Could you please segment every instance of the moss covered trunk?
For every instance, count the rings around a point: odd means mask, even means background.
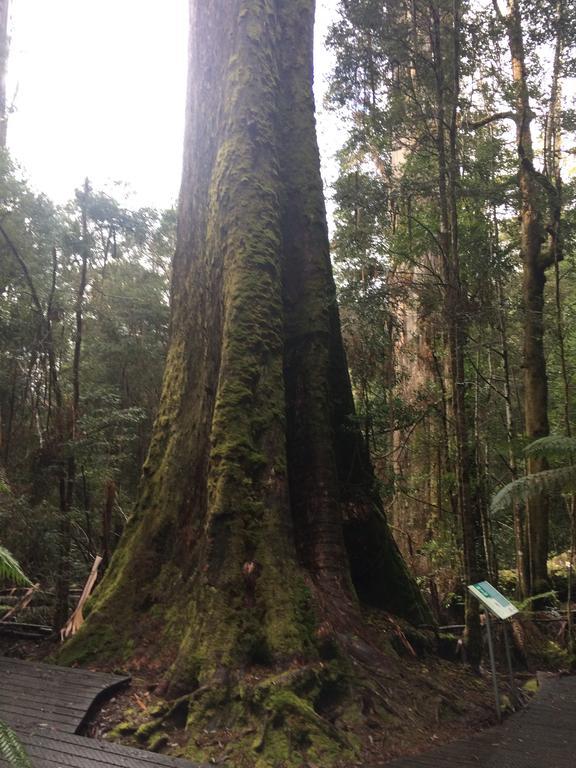
[[[172,331],[161,400],[136,510],[100,590],[86,626],[64,653],[70,658],[117,656],[133,651],[159,657],[165,671],[165,688],[170,696],[210,690],[211,707],[229,709],[233,690],[247,668],[257,665],[273,669],[318,660],[328,622],[336,639],[359,627],[358,599],[402,613],[415,623],[429,621],[428,613],[388,531],[366,450],[353,421],[353,407],[331,269],[312,97],[313,0],[191,0],[190,69],[184,163],[172,292]]]

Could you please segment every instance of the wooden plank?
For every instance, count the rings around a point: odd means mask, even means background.
[[[59,666],[37,662],[30,662],[10,657],[4,657],[0,656],[0,672],[11,673],[18,671],[23,677],[44,678],[55,677],[60,678],[64,677],[71,679],[82,679],[87,682],[102,686],[112,685],[114,681],[125,680],[129,679],[129,676],[122,676],[100,672],[95,672],[85,669],[69,667],[64,668]]]
[[[93,742],[98,745],[88,749],[82,744],[67,745],[55,740],[53,743],[48,743],[43,739],[41,743],[25,744],[30,757],[39,757],[74,768],[80,763],[86,765],[90,764],[96,768],[104,765],[116,768],[133,768],[135,755],[126,748],[121,752],[107,750],[107,743]],[[149,753],[136,750],[138,754],[136,756],[139,765],[158,766],[165,768],[166,764],[153,759],[149,759],[149,756],[156,757],[155,753]],[[82,741],[90,744],[91,740],[83,738]],[[146,754],[146,759],[142,758]]]
[[[48,702],[43,706],[39,706],[37,702],[27,707],[25,700],[20,699],[16,702],[5,701],[0,704],[0,719],[5,720],[9,724],[18,719],[20,715],[32,716],[33,713],[37,718],[38,722],[48,722],[56,728],[74,733],[79,729],[86,715],[86,709],[82,712],[73,710],[56,710],[52,702]]]
[[[90,703],[96,696],[104,690],[100,686],[86,689],[73,687],[65,681],[54,681],[48,684],[43,681],[36,685],[31,684],[18,678],[4,679],[0,676],[0,695],[20,698],[32,701],[39,699],[45,700],[47,696],[49,700],[66,702],[69,707],[85,711],[86,702]]]
[[[78,736],[56,734],[41,734],[35,733],[22,736],[22,741],[34,768],[141,768],[144,764],[148,768],[209,768],[180,758],[174,758],[129,747],[124,747],[106,742],[93,740]]]
[[[61,733],[43,738],[43,743],[49,745],[51,741],[56,742],[62,745],[66,744],[69,751],[78,747],[79,743],[78,739],[81,739],[83,746],[96,751],[104,751],[108,754],[116,754],[119,756],[124,756],[128,753],[134,752],[142,763],[157,766],[174,766],[174,761],[186,763],[189,767],[188,761],[157,753],[150,752],[131,747],[129,748],[123,745],[108,741],[88,739],[68,734],[62,734]],[[41,735],[44,737],[45,733],[39,734],[34,733],[31,735]]]
[[[15,729],[19,730],[24,723],[32,729],[36,725],[44,727],[49,725],[73,732],[79,722],[77,717],[71,717],[67,715],[59,713],[55,713],[48,709],[43,711],[32,709],[25,711],[8,706],[2,709],[2,720]]]
[[[25,707],[21,705],[10,703],[2,706],[2,718],[7,721],[25,718],[35,718],[38,723],[49,721],[60,722],[71,727],[66,729],[73,732],[82,716],[65,710],[55,710],[51,707]]]
[[[48,702],[44,699],[40,698],[36,700],[25,697],[3,693],[0,693],[0,707],[3,711],[8,708],[16,710],[21,710],[25,712],[34,711],[45,711],[49,710],[57,714],[61,714],[66,716],[83,717],[83,711],[76,708],[68,706],[64,703],[56,702]]]
[[[19,731],[29,730],[41,722],[45,728],[72,733],[76,733],[82,726],[95,703],[129,682],[129,678],[97,672],[32,663],[0,656],[0,717]]]

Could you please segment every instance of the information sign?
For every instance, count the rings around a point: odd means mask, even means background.
[[[497,617],[504,620],[510,618],[519,612],[516,607],[487,581],[484,581],[468,586],[468,590],[490,611]]]

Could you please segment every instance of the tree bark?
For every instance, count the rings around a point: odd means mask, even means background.
[[[465,584],[477,583],[487,576],[487,567],[483,544],[483,532],[481,512],[475,493],[478,478],[474,450],[470,438],[470,428],[473,422],[469,409],[465,371],[466,328],[465,297],[460,267],[457,189],[459,166],[457,147],[457,116],[459,87],[460,3],[455,0],[452,10],[452,70],[448,87],[445,79],[439,8],[432,8],[431,37],[436,82],[438,167],[440,227],[439,238],[442,248],[445,285],[445,313],[448,332],[449,360],[454,439],[456,447],[456,477],[458,510],[461,521]],[[482,642],[478,602],[465,590],[465,620],[466,626],[464,638],[467,658],[472,667],[478,667],[482,656]]]
[[[501,345],[503,380],[503,393],[505,412],[506,435],[508,452],[508,463],[512,480],[517,480],[519,474],[514,443],[516,436],[516,431],[512,403],[512,388],[507,324],[502,285],[499,280],[497,287],[498,291],[498,322]],[[516,556],[515,560],[517,579],[517,598],[524,599],[529,596],[529,585],[528,554],[526,520],[526,511],[523,503],[516,501],[513,506],[513,519],[515,550]],[[495,226],[495,238],[499,237]]]
[[[521,222],[520,245],[523,268],[523,298],[524,302],[523,347],[525,435],[531,441],[549,434],[548,409],[548,385],[544,341],[544,292],[546,281],[546,269],[554,262],[542,247],[546,237],[543,220],[544,214],[540,200],[542,190],[538,189],[533,163],[534,157],[531,127],[533,117],[527,81],[521,9],[517,0],[509,0],[507,17],[505,18],[512,64],[512,74],[515,93],[517,150],[519,159],[518,172],[521,207]],[[533,595],[547,590],[549,585],[547,569],[548,547],[548,517],[549,503],[546,494],[541,493],[527,501],[528,557],[529,592]],[[545,458],[529,458],[528,473],[534,473],[547,469]]]
[[[8,113],[7,107],[6,86],[6,75],[9,50],[8,22],[9,14],[9,0],[0,0],[0,149],[6,148]]]
[[[78,435],[77,425],[80,409],[80,381],[83,334],[83,320],[84,304],[88,278],[88,271],[90,251],[87,212],[90,187],[86,178],[83,191],[79,197],[80,205],[82,238],[80,272],[75,304],[75,322],[74,349],[72,365],[72,398],[66,436],[68,442],[66,464],[61,470],[64,476],[60,480],[59,562],[55,588],[56,596],[54,621],[56,629],[62,628],[68,619],[71,566],[70,557],[72,542],[72,517],[76,491],[76,449],[75,445]]]
[[[318,658],[322,625],[343,648],[361,623],[357,599],[403,614],[416,623],[430,623],[429,613],[389,533],[362,438],[352,419],[354,413],[331,269],[312,97],[313,0],[192,0],[188,98],[183,175],[173,273],[171,337],[160,404],[136,510],[98,594],[97,606],[64,655],[69,659],[122,654],[127,644],[157,655],[167,670],[164,688],[171,695],[208,691],[211,704],[221,712],[230,705],[230,692],[247,667]]]

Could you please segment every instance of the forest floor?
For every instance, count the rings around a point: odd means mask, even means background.
[[[340,763],[341,768],[353,768],[367,765],[376,768],[396,757],[416,754],[458,739],[464,739],[496,722],[490,675],[487,669],[480,675],[472,674],[462,663],[445,661],[430,655],[420,659],[409,654],[400,653],[397,660],[392,659],[389,669],[383,670],[378,686],[370,686],[363,695],[362,714],[351,723],[334,717],[333,724],[360,746],[357,759]],[[127,745],[178,755],[185,755],[191,739],[179,722],[170,729],[162,728],[162,734],[139,739],[135,734],[137,727],[150,721],[150,712],[162,702],[153,692],[160,681],[161,669],[147,661],[121,670],[132,674],[132,683],[129,688],[115,695],[97,711],[87,727],[86,735],[96,738],[111,738]],[[224,764],[234,746],[235,734],[222,727],[196,734],[196,746],[214,755],[213,764]],[[0,637],[0,654],[41,661],[55,651],[56,647],[52,641],[22,641]],[[502,679],[502,691],[507,702],[506,681]],[[120,671],[111,667],[103,671]],[[317,764],[312,762],[308,766],[317,768]]]

